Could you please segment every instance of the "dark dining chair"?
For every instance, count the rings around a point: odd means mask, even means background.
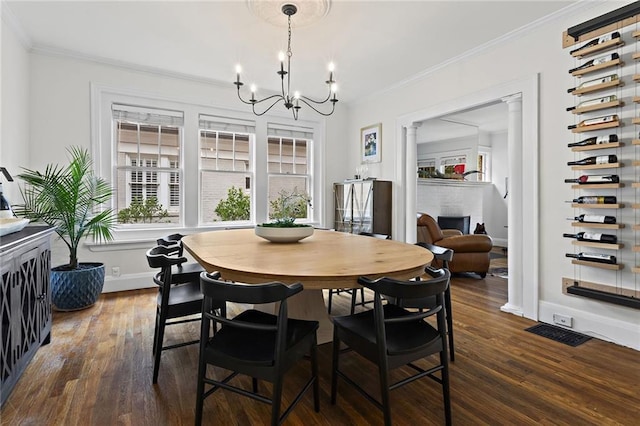
[[[201,329],[196,402],[196,426],[202,423],[204,399],[219,389],[224,389],[271,405],[271,425],[278,425],[286,418],[308,389],[313,386],[315,412],[319,411],[319,393],[316,332],[319,326],[318,322],[288,318],[287,299],[303,290],[302,283],[287,285],[277,282],[250,284],[223,281],[203,272],[201,276],[201,288],[204,298]],[[280,416],[284,374],[306,355],[310,355],[311,367],[311,377]],[[226,301],[241,304],[279,303],[278,314],[274,315],[254,309],[247,309],[230,320],[214,308],[220,303]],[[240,373],[252,377],[253,391],[228,383]],[[228,376],[220,380],[207,375],[207,364],[231,371]],[[258,392],[258,379],[273,383],[272,397],[268,398]],[[216,325],[222,326],[215,334]],[[211,386],[206,392],[205,385]]]
[[[173,276],[174,267],[187,261],[184,257],[177,256],[179,251],[176,245],[167,247],[159,245],[149,249],[146,253],[147,260],[150,267],[161,269],[154,275],[153,280],[158,287],[153,347],[154,364],[153,371],[153,384],[157,383],[162,351],[181,347],[199,342],[195,340],[164,346],[164,336],[166,326],[196,321],[200,320],[203,296],[200,291],[200,279],[198,274],[195,279],[192,275],[182,275],[177,283]],[[220,302],[217,307],[226,316],[226,306]]]
[[[364,307],[368,304],[373,302],[373,300],[365,300],[365,296],[364,287],[358,288],[351,288],[329,289],[328,300],[328,313],[331,314],[332,308],[332,299],[333,295],[338,295],[344,293],[351,295],[351,309],[350,313],[353,314],[355,311],[356,306],[360,306]],[[389,235],[367,232],[362,231],[357,235],[366,236],[387,240],[391,239]],[[361,301],[357,303],[357,296],[359,292]]]
[[[446,425],[451,425],[451,412],[447,348],[446,341],[446,325],[444,311],[444,293],[449,285],[450,274],[448,270],[442,269],[437,270],[427,269],[431,278],[427,281],[401,281],[384,277],[374,280],[363,277],[359,278],[359,283],[374,292],[374,309],[350,315],[334,317],[333,360],[331,392],[331,403],[336,404],[338,377],[355,387],[362,395],[384,412],[384,422],[387,426],[392,424],[391,417],[390,391],[420,378],[428,377],[439,383],[442,387]],[[377,400],[339,367],[339,357],[346,352],[339,348],[344,344],[377,366],[381,391],[381,401]],[[383,296],[392,298],[398,301],[435,297],[436,305],[425,311],[411,311],[389,302],[383,305]],[[389,371],[399,367],[407,365],[418,373],[392,384],[389,382]],[[439,355],[439,362],[426,370],[413,363],[434,354]],[[437,320],[435,327],[425,319],[435,315]]]
[[[451,296],[451,285],[449,285],[444,295],[445,309],[445,313],[447,325],[447,329],[449,349],[449,356],[451,361],[455,360],[453,325],[453,316]],[[454,255],[454,251],[451,249],[430,244],[420,242],[415,244],[432,252],[434,258],[440,261],[443,268],[448,270],[448,266]],[[421,309],[428,309],[435,305],[435,297],[413,301],[411,306],[405,301],[402,307],[410,307]],[[422,279],[422,277],[418,277],[417,279]]]
[[[205,271],[203,267],[197,262],[188,262],[184,256],[183,258],[184,250],[182,242],[183,235],[179,233],[175,233],[157,239],[155,244],[167,247],[176,246],[178,248],[176,255],[181,258],[181,262],[172,267],[172,278],[174,283],[194,281],[199,281],[200,272],[201,273]]]

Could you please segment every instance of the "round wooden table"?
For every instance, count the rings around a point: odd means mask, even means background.
[[[247,283],[259,283],[278,281],[287,284],[301,282],[305,290],[293,297],[289,304],[289,315],[293,318],[312,319],[320,321],[320,328],[318,332],[318,343],[324,343],[332,340],[332,327],[324,302],[322,289],[358,287],[357,280],[361,275],[375,278],[386,276],[398,279],[410,279],[421,275],[433,258],[432,253],[421,247],[401,242],[326,230],[315,230],[313,235],[297,243],[271,243],[255,235],[254,229],[240,229],[205,232],[187,236],[182,239],[184,247],[208,272],[219,271],[224,279]]]

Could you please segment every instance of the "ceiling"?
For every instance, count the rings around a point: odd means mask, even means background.
[[[472,136],[477,136],[479,131],[491,133],[503,132],[507,130],[508,126],[508,106],[502,102],[494,103],[432,119],[423,121],[419,129],[420,139],[419,143],[442,141],[467,137]]]
[[[273,25],[254,15],[248,8],[247,0],[213,1],[124,1],[3,1],[15,23],[33,48],[83,56],[123,65],[131,65],[154,71],[161,70],[231,86],[235,78],[235,64],[243,64],[243,81],[256,84],[259,90],[279,90],[277,52],[286,49],[287,34],[286,27]],[[333,0],[325,17],[303,26],[296,26],[296,16],[303,20],[306,0],[292,0],[300,6],[299,14],[293,16],[292,51],[292,87],[303,94],[319,97],[325,94],[328,62],[335,62],[340,101],[352,102],[412,78],[429,69],[566,7],[576,1],[353,1]],[[278,11],[285,0],[270,3]]]

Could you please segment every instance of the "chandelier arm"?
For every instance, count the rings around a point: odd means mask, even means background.
[[[261,102],[265,101],[270,98],[277,97],[279,98],[271,104],[268,108],[261,113],[256,112],[255,105],[255,104],[252,105],[252,109],[254,114],[257,116],[261,116],[265,114],[274,106],[284,98],[278,95],[274,95],[257,102]]]
[[[331,91],[329,91],[329,93],[327,97],[323,100],[322,101],[318,101],[306,96],[302,95],[300,97],[301,99],[305,99],[306,101],[311,102],[315,104],[323,104],[327,102],[331,97]]]
[[[254,100],[253,102],[249,102],[249,103],[254,104],[258,104],[263,102],[268,101],[272,99],[277,98],[276,102],[280,100],[284,100],[284,98],[283,96],[278,94],[279,95],[272,95],[267,97],[260,100]]]
[[[332,115],[335,109],[335,104],[337,101],[336,102],[332,102],[332,107],[331,112],[327,113],[325,113],[319,110],[312,104],[308,102],[302,97],[298,99],[301,101],[315,111],[315,112],[324,116],[328,116]]]
[[[243,103],[247,104],[251,104],[253,103],[249,101],[245,101],[241,96],[240,92],[240,88],[238,85],[237,92],[238,97]]]

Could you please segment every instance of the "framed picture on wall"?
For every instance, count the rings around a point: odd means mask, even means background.
[[[362,163],[375,163],[381,161],[381,122],[373,125],[365,127],[361,129]]]

